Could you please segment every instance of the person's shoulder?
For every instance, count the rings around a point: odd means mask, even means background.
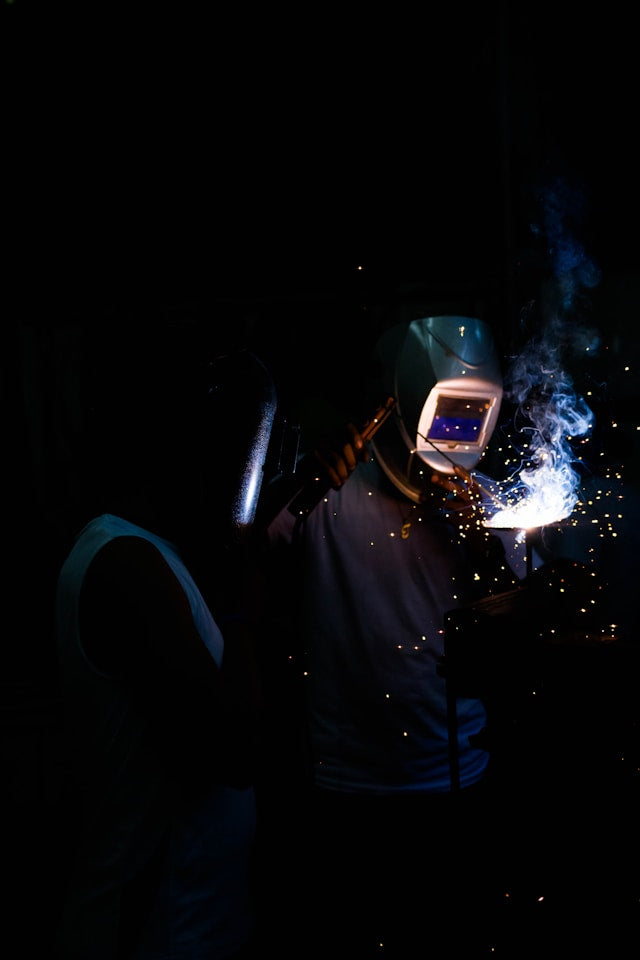
[[[105,543],[94,556],[85,576],[80,597],[80,620],[84,646],[93,660],[109,673],[120,674],[130,671],[133,664],[142,664],[151,652],[169,649],[176,637],[183,637],[195,630],[188,598],[181,583],[158,547],[143,535],[118,535]]]
[[[94,589],[116,590],[120,597],[133,594],[139,596],[152,595],[155,601],[161,593],[176,585],[176,578],[168,562],[157,544],[143,535],[129,533],[116,536],[102,545],[95,555],[91,564],[87,579]]]

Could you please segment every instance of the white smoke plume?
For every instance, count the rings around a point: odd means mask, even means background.
[[[572,234],[583,212],[583,194],[562,180],[557,180],[540,195],[542,213],[541,224],[531,229],[545,240],[552,277],[543,292],[545,299],[538,307],[537,316],[539,328],[517,356],[512,357],[505,378],[505,396],[515,404],[514,425],[518,439],[516,446],[523,458],[508,479],[493,487],[494,498],[485,521],[491,527],[531,528],[559,521],[569,516],[578,500],[580,477],[574,466],[579,461],[575,445],[588,435],[594,424],[594,416],[586,401],[575,392],[573,379],[565,365],[566,361],[597,351],[598,337],[585,318],[587,302],[584,292],[599,283],[600,273]]]

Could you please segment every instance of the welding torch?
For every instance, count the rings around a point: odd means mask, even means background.
[[[437,452],[451,463],[453,472],[456,476],[464,481],[471,489],[471,484],[478,490],[483,497],[492,502],[495,506],[502,507],[500,500],[494,493],[481,483],[478,480],[470,471],[456,463],[439,448]]]

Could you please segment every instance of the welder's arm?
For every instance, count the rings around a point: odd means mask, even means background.
[[[298,461],[295,473],[277,476],[262,488],[255,525],[265,530],[274,518],[287,507],[295,516],[308,514],[330,488],[339,489],[350,477],[359,461],[368,462],[370,454],[365,438],[354,424],[348,422],[339,434],[322,440]]]
[[[276,516],[286,507],[297,518],[304,518],[315,507],[330,488],[339,489],[353,472],[359,461],[368,462],[370,458],[368,443],[394,410],[397,400],[389,395],[360,428],[350,422],[328,438],[317,442],[315,447],[299,461],[294,474],[273,479],[261,495],[255,524],[265,531]]]
[[[443,509],[447,512],[449,519],[459,527],[470,553],[478,563],[478,569],[482,574],[476,585],[480,595],[489,592],[504,592],[512,589],[518,581],[517,575],[507,560],[504,545],[491,529],[485,526],[483,509],[484,491],[469,472],[460,467],[456,467],[453,475],[434,472],[430,481],[437,487],[443,490]]]
[[[323,482],[334,489],[339,489],[354,471],[359,461],[369,462],[370,454],[364,438],[358,428],[352,423],[347,423],[342,435],[322,442],[312,450],[309,455],[311,462],[307,467],[313,477],[317,476]]]
[[[453,475],[434,471],[431,477],[431,483],[443,490],[446,498],[446,506],[459,514],[472,514],[480,511],[482,504],[482,490],[476,482],[472,474],[462,468],[455,466]]]

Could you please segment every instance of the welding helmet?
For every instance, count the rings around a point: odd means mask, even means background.
[[[254,521],[277,400],[274,382],[264,363],[249,350],[211,345],[203,333],[180,327],[156,330],[142,326],[125,340],[114,335],[96,355],[92,385],[92,407],[84,458],[100,503],[127,502],[137,491],[153,501],[169,537],[196,543],[208,551],[215,544],[231,548],[245,540]],[[126,352],[119,349],[121,341],[128,343]]]
[[[371,441],[372,451],[386,474],[403,493],[418,503],[423,499],[427,483],[433,471],[452,474],[457,466],[469,471],[479,462],[495,428],[503,393],[500,367],[491,330],[487,323],[477,318],[451,315],[423,317],[393,328],[380,339],[376,347],[376,360],[382,381],[378,389],[396,398],[395,410]]]

